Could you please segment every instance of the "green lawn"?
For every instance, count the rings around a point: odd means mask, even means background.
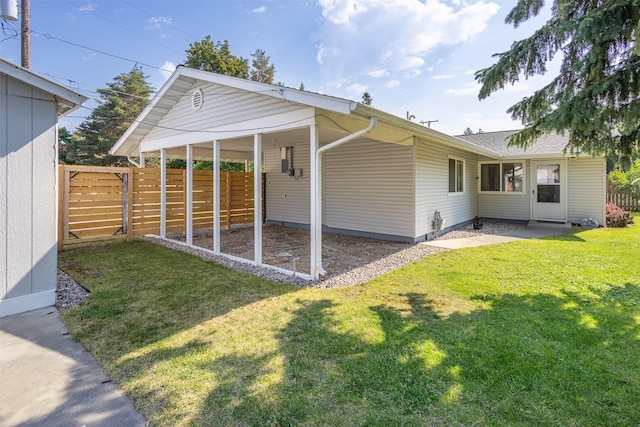
[[[551,425],[572,426],[639,425],[640,416],[640,226],[625,229],[576,230],[564,236],[438,253],[361,286],[331,290],[305,289],[276,284],[141,241],[80,247],[60,253],[59,266],[92,291],[89,301],[61,314],[75,337],[88,348],[154,426],[329,425],[466,425]]]

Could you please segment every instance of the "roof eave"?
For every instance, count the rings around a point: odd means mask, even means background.
[[[356,103],[354,111],[360,114],[368,117],[375,116],[380,120],[406,130],[411,133],[434,140],[438,142],[457,147],[476,154],[480,154],[497,159],[501,156],[498,153],[475,144],[446,134],[424,126],[418,123],[413,122],[360,103]]]
[[[0,58],[0,73],[7,75],[14,79],[19,80],[42,91],[50,94],[55,98],[62,110],[58,115],[60,117],[74,111],[90,98],[79,93],[40,76],[29,70],[11,63]]]

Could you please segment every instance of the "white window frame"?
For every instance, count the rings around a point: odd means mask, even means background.
[[[478,193],[489,194],[499,194],[522,195],[526,194],[526,160],[518,160],[513,160],[487,161],[478,162]],[[503,180],[503,164],[522,164],[522,191],[504,191]],[[482,190],[482,166],[487,164],[500,165],[500,171],[499,175],[500,181],[499,186],[499,190]]]
[[[448,177],[447,183],[448,195],[461,195],[465,194],[466,186],[466,160],[463,158],[452,156],[448,156],[447,165],[447,179]],[[449,186],[451,178],[450,175],[451,170],[449,165],[451,160],[453,160],[456,162],[454,168],[455,172],[455,179],[457,180],[458,175],[457,172],[457,162],[462,162],[462,176],[461,181],[462,187],[461,191],[457,191],[458,185],[458,181],[454,182],[455,191],[451,191]]]

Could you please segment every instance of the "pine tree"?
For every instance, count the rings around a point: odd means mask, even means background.
[[[270,58],[269,56],[266,56],[265,51],[258,49],[251,56],[254,58],[252,62],[252,68],[250,74],[250,80],[266,83],[273,83],[275,72],[275,67],[273,64],[269,64]]]
[[[371,105],[372,103],[372,99],[371,95],[367,92],[365,92],[362,97],[362,103],[366,105]]]
[[[80,125],[70,141],[66,141],[67,149],[66,158],[69,163],[89,165],[127,165],[126,159],[109,155],[108,151],[117,141],[129,127],[147,105],[153,91],[140,67],[136,66],[128,73],[124,73],[114,78],[113,82],[107,84],[107,88],[97,90],[100,97],[100,103]]]
[[[534,144],[538,136],[551,132],[570,132],[568,152],[580,151],[596,155],[616,153],[627,163],[639,149],[640,125],[640,47],[637,43],[640,32],[640,0],[587,0],[575,1],[555,0],[551,7],[552,17],[528,38],[513,43],[509,51],[497,54],[498,59],[495,64],[476,73],[476,78],[482,85],[478,98],[483,99],[506,85],[547,71],[547,63],[560,53],[563,57],[559,74],[547,85],[508,109],[514,119],[521,121],[526,127],[509,138],[512,145],[526,148]],[[538,15],[544,6],[544,0],[519,0],[504,21],[516,27],[531,18]]]

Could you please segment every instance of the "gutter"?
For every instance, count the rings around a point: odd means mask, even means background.
[[[315,280],[326,273],[322,266],[322,189],[322,154],[332,149],[370,132],[378,123],[378,118],[371,115],[369,125],[365,128],[337,140],[324,146],[317,148],[315,152],[315,168],[313,168],[313,173],[315,180],[315,184],[313,194],[315,205],[311,211],[312,234],[311,238],[312,242],[311,253],[311,277]]]

